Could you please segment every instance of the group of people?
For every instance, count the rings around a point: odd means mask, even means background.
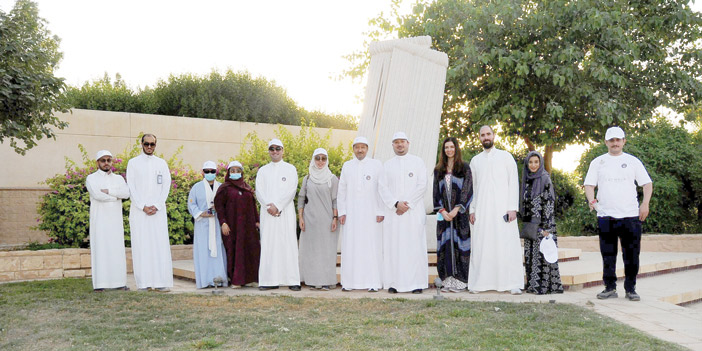
[[[369,142],[364,136],[353,139],[353,159],[344,163],[338,179],[330,170],[327,150],[315,149],[298,195],[298,173],[294,166],[284,161],[284,145],[276,138],[267,143],[271,162],[258,169],[254,191],[243,178],[244,165],[237,161],[229,162],[223,184],[216,181],[217,165],[209,160],[203,166],[203,180],[192,187],[187,206],[195,222],[193,253],[197,288],[228,285],[234,288],[253,286],[265,291],[285,286],[299,292],[302,282],[313,289],[328,290],[337,287],[337,247],[341,230],[341,290],[356,290],[422,293],[428,286],[428,259],[426,242],[424,197],[429,172],[422,159],[409,153],[410,140],[404,132],[395,133],[391,142],[395,156],[383,163],[368,156]],[[540,294],[563,293],[557,260],[544,252],[545,241],[558,242],[555,221],[555,191],[541,155],[533,150],[525,157],[521,183],[513,155],[494,147],[495,131],[489,126],[483,126],[478,134],[484,150],[468,163],[463,161],[457,138],[443,139],[438,163],[434,169],[433,203],[437,216],[437,269],[444,291],[477,293],[490,290]],[[91,223],[90,228],[94,289],[127,288],[121,207],[121,200],[131,197],[130,230],[136,287],[167,292],[173,283],[165,203],[171,183],[167,163],[154,155],[156,137],[148,133],[142,138],[143,154],[128,161],[126,180],[110,172],[112,155],[106,149],[97,153],[98,170],[85,181],[91,198]],[[616,297],[616,272],[617,239],[621,240],[624,257],[626,297],[635,301],[641,299],[635,291],[642,222],[646,217],[653,186],[640,160],[621,151],[625,141],[623,130],[614,126],[605,133],[608,153],[593,160],[584,183],[590,208],[597,210],[606,289],[597,298]],[[536,238],[525,236],[522,252],[518,219],[536,229]],[[636,196],[636,183],[645,190],[640,209]],[[297,211],[293,200],[297,194]],[[300,228],[299,242],[296,228]]]

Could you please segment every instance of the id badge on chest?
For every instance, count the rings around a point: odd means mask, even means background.
[[[162,174],[158,174],[157,177],[157,184],[162,184],[163,182],[163,178]]]

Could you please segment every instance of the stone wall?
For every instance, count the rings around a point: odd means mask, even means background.
[[[44,279],[53,279],[73,277],[91,277],[91,262],[90,249],[53,249],[51,250],[29,251],[0,251],[0,282],[5,282]],[[192,259],[192,245],[171,245],[172,260],[187,260]],[[133,272],[131,257],[131,248],[126,248],[128,274]]]
[[[46,242],[48,238],[45,232],[31,229],[37,222],[38,215],[36,209],[40,198],[49,190],[44,188],[0,188],[0,248],[10,246],[25,244],[29,242]]]
[[[641,243],[641,251],[652,252],[702,252],[702,234],[644,234]],[[599,238],[596,236],[578,236],[576,237],[558,237],[558,244],[560,248],[571,248],[580,249],[585,252],[599,252]]]
[[[205,160],[227,160],[237,156],[242,149],[247,135],[253,133],[263,140],[274,138],[278,125],[181,117],[75,109],[71,112],[56,114],[60,119],[70,124],[65,130],[56,130],[56,139],[43,139],[23,156],[15,153],[8,142],[0,144],[0,159],[2,163],[0,170],[0,248],[25,244],[31,241],[46,242],[49,238],[42,232],[29,229],[37,223],[36,203],[49,188],[39,183],[54,175],[65,172],[66,158],[82,165],[82,155],[78,147],[80,143],[92,158],[100,149],[107,149],[116,155],[133,145],[138,135],[143,132],[154,133],[158,138],[157,152],[171,157],[182,145],[180,158],[194,169],[200,169]],[[335,146],[341,143],[350,145],[357,132],[348,130],[331,130],[330,143]],[[295,135],[302,129],[298,126],[283,126]],[[324,136],[330,129],[316,128],[317,133]]]

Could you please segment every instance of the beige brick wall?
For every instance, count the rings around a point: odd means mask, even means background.
[[[16,251],[0,251],[0,282],[46,279],[53,279],[73,277],[91,277],[91,262],[90,249],[54,249],[35,251],[22,250]],[[172,260],[187,260],[192,259],[192,245],[171,245]],[[132,273],[131,248],[126,248],[127,262],[127,272]]]
[[[37,222],[38,215],[36,209],[37,204],[42,196],[50,190],[44,188],[0,188],[0,245],[12,245],[23,244],[34,241],[45,243],[49,239],[45,232],[31,229]]]

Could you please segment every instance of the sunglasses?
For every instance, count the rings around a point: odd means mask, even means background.
[[[267,150],[272,151],[281,151],[283,148],[279,146],[272,146]]]
[[[145,142],[144,141],[143,146],[148,147],[155,147],[156,145],[156,143],[152,142],[153,143]]]
[[[315,156],[315,158],[313,158],[317,161],[326,161],[327,159],[327,157],[325,156]]]
[[[113,160],[110,158],[104,159],[102,158],[98,160],[98,162],[105,163],[111,162]]]
[[[202,171],[206,174],[216,174],[217,172],[217,170],[213,170],[205,169]]]

